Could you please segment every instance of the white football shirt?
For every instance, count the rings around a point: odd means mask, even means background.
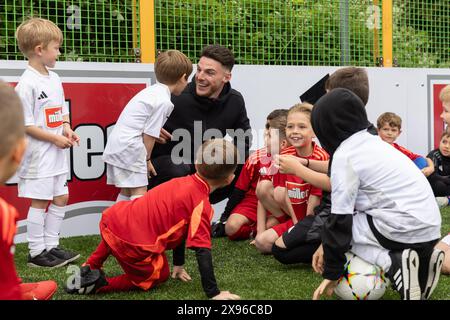
[[[63,116],[69,113],[66,104],[62,84],[60,78],[55,72],[49,71],[49,75],[43,75],[29,65],[22,75],[15,89],[21,99],[23,107],[25,120],[25,126],[36,126],[45,131],[58,135],[63,135]],[[28,141],[26,153],[18,170],[18,177],[27,179],[33,178],[42,178],[60,175],[68,172],[68,166],[65,153],[66,151],[49,142],[35,139],[31,136],[27,136]]]
[[[373,217],[374,224],[378,231],[390,240],[403,243],[415,243],[431,241],[440,237],[441,216],[431,188],[426,178],[410,159],[377,136],[372,135],[364,129],[343,141],[334,154],[331,170],[332,200],[332,214],[351,214],[355,211],[365,213]]]
[[[143,173],[147,173],[147,166],[146,161],[147,153],[143,140],[143,133],[156,138],[160,136],[160,131],[173,110],[174,105],[170,100],[170,91],[168,87],[161,83],[157,83],[142,90],[130,100],[121,113],[108,139],[102,158],[108,164],[135,172]]]

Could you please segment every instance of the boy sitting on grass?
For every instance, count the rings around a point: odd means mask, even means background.
[[[213,210],[209,201],[209,194],[217,189],[228,185],[233,179],[238,160],[238,153],[233,144],[222,139],[216,139],[205,142],[197,153],[195,166],[197,172],[189,176],[173,179],[150,190],[143,197],[130,201],[121,201],[104,211],[100,224],[101,241],[98,247],[91,255],[81,269],[80,279],[74,278],[67,284],[67,292],[81,294],[126,291],[135,289],[148,290],[166,281],[169,277],[169,265],[164,251],[173,249],[173,268],[172,277],[186,282],[192,279],[183,267],[185,258],[184,254],[185,240],[187,247],[195,250],[200,272],[203,289],[208,297],[217,300],[236,300],[240,297],[227,291],[219,291],[214,274],[211,252],[211,220],[213,216]],[[101,269],[109,255],[114,255],[125,273],[115,277],[105,277]]]

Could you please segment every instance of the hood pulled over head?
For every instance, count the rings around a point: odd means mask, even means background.
[[[341,88],[337,88],[332,90],[320,98],[314,106],[311,116],[311,121],[313,129],[323,148],[332,156],[342,142],[357,132],[368,128],[369,124],[364,104],[361,99],[348,89]]]

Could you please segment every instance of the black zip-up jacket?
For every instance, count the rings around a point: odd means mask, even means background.
[[[247,130],[247,135],[243,138],[235,137],[230,134],[233,138],[236,146],[242,145],[239,151],[245,152],[245,155],[239,154],[245,158],[240,160],[243,162],[247,158],[252,139],[250,122],[247,116],[244,99],[240,93],[232,88],[228,82],[217,99],[212,99],[196,95],[196,89],[195,78],[187,86],[180,96],[176,96],[172,95],[171,99],[174,104],[174,109],[163,128],[173,134],[175,129],[182,129],[186,130],[179,140],[180,141],[170,141],[165,144],[156,144],[152,153],[152,158],[164,155],[170,155],[174,147],[185,139],[190,138],[191,154],[184,154],[185,152],[177,152],[176,155],[181,155],[187,160],[194,161],[196,151],[203,141],[208,140],[211,136],[204,137],[205,131],[209,129],[215,129],[217,133],[215,137],[220,133],[222,138],[226,135],[227,131],[241,129],[242,133]],[[174,136],[172,140],[174,140],[178,137]],[[197,126],[193,123],[198,121]],[[189,137],[184,136],[189,133]]]

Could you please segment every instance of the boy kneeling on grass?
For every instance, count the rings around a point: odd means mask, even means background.
[[[439,275],[444,259],[444,252],[433,248],[440,238],[441,216],[430,186],[425,177],[412,162],[379,138],[368,133],[367,128],[369,124],[363,102],[348,89],[334,89],[319,99],[313,108],[311,120],[314,131],[321,144],[331,157],[331,184],[332,196],[331,213],[322,229],[322,245],[313,256],[313,269],[323,275],[324,280],[315,292],[313,298],[318,300],[323,293],[331,295],[343,270],[346,262],[345,253],[350,250],[363,259],[384,269],[392,284],[403,300],[429,299],[439,281]]]
[[[173,266],[172,277],[185,281],[192,280],[183,266],[185,258],[184,253],[185,243],[188,248],[195,250],[203,288],[207,296],[216,300],[235,300],[241,297],[226,291],[219,291],[214,275],[211,252],[211,220],[213,216],[213,210],[209,201],[209,194],[215,190],[229,184],[233,179],[238,160],[238,154],[234,145],[222,139],[216,139],[205,142],[196,154],[196,173],[189,176],[173,179],[147,192],[143,197],[130,201],[121,201],[104,211],[100,223],[100,231],[102,239],[98,247],[82,266],[79,279],[75,278],[68,281],[66,291],[70,293],[86,294],[125,291],[136,289],[148,290],[166,281],[170,273],[165,251],[173,249]],[[125,273],[115,277],[106,277],[101,269],[109,254],[115,257]]]

